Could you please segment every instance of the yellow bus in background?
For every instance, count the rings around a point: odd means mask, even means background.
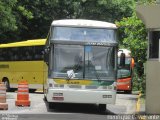
[[[0,80],[5,83],[8,92],[10,89],[11,88],[17,88],[17,84],[21,81],[27,81],[30,89],[36,89],[43,88],[43,83],[45,78],[46,78],[45,74],[44,74],[47,69],[46,68],[44,62],[43,52],[46,39],[37,39],[33,40],[28,40],[20,42],[9,43],[5,44],[0,44]]]

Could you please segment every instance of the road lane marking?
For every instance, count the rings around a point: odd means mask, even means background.
[[[136,105],[136,113],[139,113],[140,111],[140,105],[141,107],[140,99],[142,94],[140,93],[142,92],[139,92],[138,99]],[[141,116],[140,120],[146,120],[144,119],[146,118]]]
[[[136,105],[136,112],[139,113],[140,111],[140,103],[141,91],[138,96],[138,99]]]

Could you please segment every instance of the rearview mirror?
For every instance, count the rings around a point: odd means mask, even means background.
[[[125,53],[121,53],[120,58],[120,66],[125,66],[125,60],[126,56],[125,58]]]

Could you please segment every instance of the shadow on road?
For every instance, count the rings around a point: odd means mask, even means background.
[[[49,107],[48,103],[44,100],[44,101],[46,105],[47,111],[50,112],[55,112],[53,113],[57,112],[60,113],[58,112],[67,113],[79,113],[88,114],[92,114],[107,115],[114,115],[114,113],[110,112],[112,111],[106,110],[106,112],[101,112],[98,110],[98,106],[97,105],[89,104],[78,104],[64,103],[58,104],[60,103],[54,104],[54,108],[53,109],[49,109]]]
[[[117,94],[127,94],[132,95],[132,93],[129,93],[125,91],[117,91]]]

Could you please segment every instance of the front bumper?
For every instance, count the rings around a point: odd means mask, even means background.
[[[116,96],[116,91],[114,90],[110,91],[106,91],[90,90],[84,90],[68,89],[48,89],[48,91],[46,95],[47,101],[50,102],[68,103],[76,103],[97,104],[115,104]]]

